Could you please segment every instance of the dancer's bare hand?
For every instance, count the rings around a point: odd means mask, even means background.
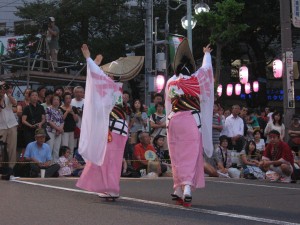
[[[98,65],[100,65],[103,59],[103,56],[100,54],[98,54],[94,60],[94,62]]]
[[[83,44],[81,48],[83,55],[86,59],[90,57],[90,52],[87,45],[85,44]]]
[[[203,47],[203,52],[206,53],[206,52],[210,53],[214,50],[210,48],[210,44],[209,44],[205,47]]]

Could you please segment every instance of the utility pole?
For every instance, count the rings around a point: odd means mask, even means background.
[[[291,10],[290,5],[291,1],[280,0],[280,16],[281,32],[282,60],[284,65],[283,78],[284,104],[283,103],[284,115],[284,124],[286,127],[286,133],[285,137],[288,137],[287,128],[291,122],[292,115],[295,113],[294,85],[293,64],[292,38],[291,33],[291,21],[290,12]]]
[[[153,0],[147,0],[146,9],[145,33],[145,104],[150,106],[151,98],[149,90],[149,78],[152,77],[153,66],[153,62],[152,58],[153,54]]]
[[[190,49],[193,54],[192,43],[192,23],[191,25],[192,21],[192,4],[191,0],[187,0],[187,19],[188,23],[187,30],[187,36]]]

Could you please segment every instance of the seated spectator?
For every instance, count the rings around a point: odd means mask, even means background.
[[[248,141],[245,147],[245,150],[242,150],[240,154],[244,173],[244,178],[249,179],[264,179],[265,177],[265,175],[263,171],[258,167],[259,165],[259,160],[260,156],[257,154],[258,150],[256,149],[256,145],[254,141],[252,140],[250,141]]]
[[[170,171],[171,170],[171,166],[169,158],[169,155],[167,150],[164,150],[164,143],[167,141],[165,140],[166,136],[164,135],[158,135],[154,138],[153,143],[153,145],[156,151],[156,154],[161,164],[161,172],[162,174],[166,172],[168,169],[168,167]]]
[[[141,132],[139,135],[139,137],[140,143],[139,143],[134,146],[133,159],[134,160],[132,165],[135,170],[139,172],[143,169],[147,170],[148,168],[148,160],[146,160],[145,155],[146,151],[153,151],[154,154],[156,154],[156,152],[154,148],[150,143],[150,137],[149,133],[145,132]]]
[[[220,146],[215,150],[215,157],[217,165],[217,169],[220,176],[224,177],[239,178],[240,174],[240,172],[237,168],[233,168],[231,153],[231,150],[228,150],[228,137],[224,135],[223,135],[219,137],[220,142]]]
[[[272,130],[267,134],[269,134],[268,138],[270,142],[267,146],[265,150],[263,155],[262,160],[259,164],[259,166],[262,170],[266,172],[266,177],[272,181],[281,180],[279,181],[287,183],[291,182],[291,175],[293,172],[293,167],[294,161],[292,152],[289,146],[285,142],[281,141],[280,133],[276,130]]]
[[[77,158],[72,158],[71,151],[69,147],[65,146],[61,146],[60,149],[60,157],[57,163],[60,165],[59,174],[59,176],[69,176],[73,175],[73,171],[77,170],[79,170],[75,172],[77,173],[75,174],[80,176],[80,174],[81,174],[84,167],[84,166],[79,163],[76,159]]]
[[[42,128],[38,128],[35,132],[35,137],[36,141],[29,143],[26,148],[24,156],[27,161],[32,162],[30,165],[31,169],[30,172],[30,176],[33,177],[38,177],[41,169],[45,169],[46,170],[45,175],[45,177],[57,177],[58,175],[58,171],[61,167],[57,164],[51,164],[52,162],[51,150],[49,145],[45,143],[46,134],[44,129]]]

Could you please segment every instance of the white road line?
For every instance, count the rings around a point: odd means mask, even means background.
[[[196,208],[190,207],[192,208],[183,208],[185,207],[170,204],[146,200],[139,199],[127,197],[120,197],[120,199],[135,202],[164,207],[177,209],[201,213],[227,217],[241,219],[253,221],[267,223],[271,224],[290,225],[300,225],[299,223],[293,223],[284,221],[268,219],[259,217],[250,216],[230,213],[218,211]],[[73,192],[84,193],[86,194],[97,195],[97,193],[76,189],[62,187],[56,186],[37,183],[25,181],[17,180],[13,180],[12,182],[22,183],[25,184],[44,187],[49,188],[61,190]]]
[[[300,192],[300,188],[293,188],[289,187],[277,186],[268,185],[256,184],[244,183],[236,182],[220,181],[210,180],[206,180],[206,182],[221,183],[230,184],[243,185],[247,186],[264,187],[271,188],[280,189],[297,190],[299,190]]]

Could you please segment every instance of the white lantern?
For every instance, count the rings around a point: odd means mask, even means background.
[[[233,92],[233,85],[231,84],[227,84],[227,88],[226,92],[227,96],[231,96]]]
[[[254,92],[258,92],[259,90],[259,82],[258,81],[254,81],[253,84],[253,90]]]
[[[246,94],[250,94],[251,90],[251,86],[250,83],[246,83],[245,86],[245,92]]]
[[[239,77],[240,81],[242,84],[246,84],[248,81],[248,68],[246,66],[242,66],[241,68],[240,66],[239,73]]]
[[[280,78],[282,77],[283,65],[282,61],[278,59],[277,59],[273,61],[273,74],[275,78]]]
[[[221,96],[222,94],[222,86],[220,83],[217,88],[217,92],[218,96]]]
[[[240,95],[241,93],[241,83],[240,85],[239,83],[235,85],[235,93],[236,95]]]
[[[165,82],[165,79],[163,75],[157,75],[156,80],[156,86],[157,92],[161,92],[163,90]]]

